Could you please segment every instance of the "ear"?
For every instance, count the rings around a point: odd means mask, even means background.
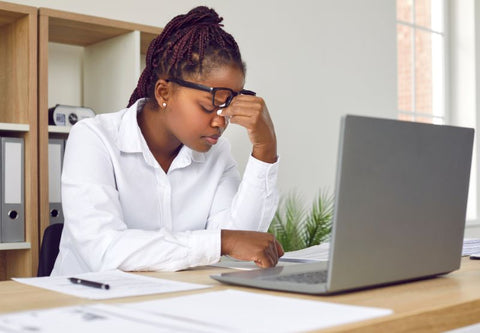
[[[172,93],[171,91],[171,87],[165,79],[158,79],[155,85],[155,89],[154,91],[156,100],[158,105],[162,105],[164,103],[168,103],[169,98]]]

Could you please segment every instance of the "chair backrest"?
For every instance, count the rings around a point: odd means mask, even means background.
[[[63,223],[56,223],[49,226],[45,229],[41,246],[39,258],[39,262],[37,274],[38,277],[45,276],[49,276],[53,268],[56,259],[59,252],[59,246],[62,232],[63,228]]]

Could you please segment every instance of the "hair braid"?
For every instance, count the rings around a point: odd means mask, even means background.
[[[154,89],[156,81],[160,78],[176,77],[181,78],[187,76],[204,74],[216,67],[229,64],[236,65],[245,73],[245,66],[242,60],[239,48],[233,37],[222,29],[222,19],[215,11],[204,6],[200,6],[193,9],[186,14],[176,16],[167,24],[161,33],[150,43],[146,56],[146,65],[129,100],[128,107],[140,98],[148,98],[156,105],[156,101],[154,97]]]

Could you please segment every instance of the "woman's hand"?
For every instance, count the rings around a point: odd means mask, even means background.
[[[277,144],[274,126],[269,114],[268,109],[263,99],[260,97],[248,95],[239,95],[234,98],[229,106],[218,114],[229,118],[231,123],[237,124],[246,128],[251,142],[253,146],[252,156],[259,160],[269,163],[275,163],[277,160]]]
[[[239,260],[254,261],[259,266],[264,268],[268,267],[272,267],[277,264],[279,257],[283,256],[284,252],[281,245],[272,234],[263,232],[246,231],[236,230],[221,230],[221,255],[228,255]]]

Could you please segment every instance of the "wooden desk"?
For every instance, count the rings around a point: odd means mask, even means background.
[[[185,271],[172,273],[157,272],[141,273],[147,276],[212,285],[211,290],[234,289],[280,296],[355,305],[388,308],[394,311],[392,315],[371,320],[335,327],[324,331],[329,332],[437,332],[473,324],[480,321],[480,261],[475,261],[463,258],[460,270],[441,277],[402,284],[333,296],[322,297],[229,286],[221,284],[211,279],[208,275],[228,271],[228,269],[209,267],[202,267]],[[0,313],[25,310],[94,303],[99,301],[91,301],[21,284],[13,281],[0,282]],[[105,303],[134,302],[204,292],[206,290],[195,290],[166,294],[125,298],[101,301]]]

